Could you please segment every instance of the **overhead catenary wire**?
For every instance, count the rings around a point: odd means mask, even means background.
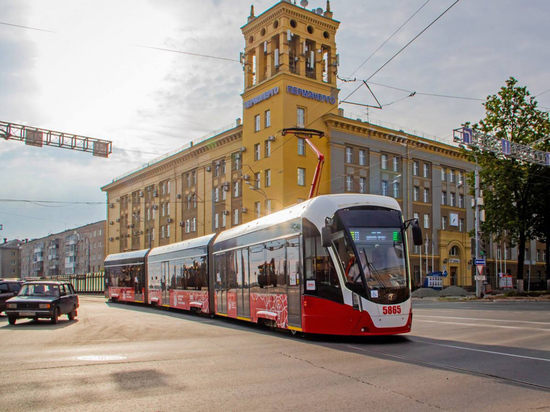
[[[377,74],[399,55],[403,51],[418,38],[425,32],[434,24],[453,7],[461,0],[457,0],[452,4],[435,19],[419,33],[405,45],[396,53],[379,68],[364,81],[367,82]],[[342,100],[347,100],[352,95],[363,85],[361,84],[355,89],[345,98]]]

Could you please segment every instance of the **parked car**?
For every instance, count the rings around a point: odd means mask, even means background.
[[[3,312],[6,308],[6,301],[11,298],[15,296],[20,292],[21,286],[24,282],[20,280],[16,279],[0,279],[0,312]]]
[[[79,306],[79,302],[78,297],[72,285],[68,282],[56,281],[31,281],[23,284],[19,293],[16,297],[13,297],[6,302],[6,308],[5,312],[11,325],[14,325],[18,319],[25,318],[35,319],[44,318],[49,318],[52,324],[57,324],[60,316],[66,314],[69,320],[73,320],[77,315],[77,310]]]

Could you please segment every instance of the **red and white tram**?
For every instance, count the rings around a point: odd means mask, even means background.
[[[106,298],[129,301],[135,289],[134,301],[229,317],[304,333],[342,335],[383,335],[409,332],[412,324],[411,283],[407,246],[406,227],[412,226],[415,245],[421,243],[422,237],[416,221],[404,222],[398,203],[392,198],[372,195],[345,194],[319,196],[270,215],[219,233],[154,249],[110,255],[105,262],[107,288]],[[137,282],[142,278],[132,275],[144,269],[145,286],[142,295],[138,295],[139,286],[132,284],[132,278]],[[124,295],[125,287],[131,289]]]

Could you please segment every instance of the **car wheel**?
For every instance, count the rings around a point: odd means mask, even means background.
[[[10,325],[15,325],[17,320],[17,318],[13,317],[8,317],[8,321]]]
[[[53,324],[57,324],[59,320],[59,308],[56,308],[54,314],[55,315],[51,317],[51,323]]]
[[[72,308],[74,309],[67,314],[69,320],[74,320],[76,315],[76,309]]]

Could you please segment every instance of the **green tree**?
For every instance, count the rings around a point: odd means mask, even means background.
[[[528,241],[540,235],[539,225],[541,220],[538,214],[540,207],[541,174],[543,166],[533,164],[527,160],[503,156],[486,150],[482,147],[474,148],[469,154],[471,161],[477,160],[480,167],[480,187],[483,191],[485,220],[481,225],[482,231],[494,235],[497,241],[506,240],[510,245],[518,247],[518,288],[522,288],[526,245]],[[550,123],[548,114],[537,109],[537,103],[526,88],[517,85],[517,80],[511,77],[496,95],[489,96],[484,104],[486,113],[485,118],[472,127],[482,133],[524,145],[530,145],[546,137],[550,132]],[[550,185],[547,181],[545,191],[550,193]]]

